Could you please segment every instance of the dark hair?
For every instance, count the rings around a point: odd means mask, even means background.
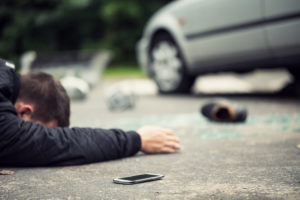
[[[69,120],[70,116],[70,100],[64,88],[58,80],[52,76],[48,74],[41,72],[31,72],[21,76],[21,84],[18,99],[26,103],[33,104],[34,108],[31,118],[34,120],[38,120],[42,122],[46,123],[52,120],[57,120],[59,126],[66,127],[64,126],[69,126],[70,122]]]

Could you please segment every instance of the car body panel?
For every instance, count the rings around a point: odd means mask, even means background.
[[[241,68],[247,65],[241,65],[245,62],[254,61],[254,60],[259,61],[271,57],[270,51],[267,49],[267,45],[263,30],[256,28],[257,29],[243,30],[245,31],[232,32],[212,37],[202,38],[189,43],[190,51],[195,54],[192,54],[194,62],[192,64],[190,70],[194,72],[203,73],[215,72],[221,66],[226,66],[230,67],[230,64],[237,63],[241,63],[240,66]],[[228,70],[233,69],[237,66],[232,65],[232,68],[225,69]],[[201,51],[201,54],[198,52]]]
[[[188,53],[186,57],[189,62],[189,69],[192,73],[195,72],[201,73],[214,71],[220,64],[225,65],[229,63],[234,59],[234,62],[245,62],[252,58],[250,60],[270,57],[270,53],[268,50],[264,31],[259,28],[252,28],[251,25],[255,25],[263,20],[262,0],[254,0],[250,1],[246,0],[242,0],[238,1],[234,0],[211,0],[209,1],[193,1],[189,4],[185,4],[181,9],[176,9],[172,12],[176,18],[180,18],[184,20],[186,24],[182,26],[182,30],[186,38],[186,46]],[[246,28],[247,24],[251,28]]]
[[[267,38],[269,46],[272,51],[273,55],[278,59],[285,58],[283,57],[299,56],[300,48],[300,0],[264,0],[265,4],[265,18],[273,23],[266,23],[266,28]]]
[[[146,72],[151,75],[149,60],[149,50],[152,40],[158,32],[164,31],[170,34],[179,47],[183,56],[186,66],[188,72],[193,75],[198,75],[221,71],[244,71],[258,68],[275,67],[286,62],[276,62],[282,59],[289,59],[290,64],[295,65],[300,65],[300,0],[179,0],[174,1],[167,5],[155,14],[149,21],[146,27],[142,38],[137,46],[137,54],[139,63]]]
[[[300,9],[300,4],[299,0],[263,0],[264,3],[265,15],[266,18],[272,18],[280,16],[290,15],[292,14],[299,13]]]
[[[200,1],[194,0],[186,4],[171,11],[175,17],[179,18],[183,18],[186,22],[184,26],[182,26],[182,30],[186,36],[191,35],[195,35],[203,33],[208,33],[224,29],[230,27],[243,24],[250,23],[253,21],[259,21],[263,19],[263,14],[261,6],[261,0],[221,0],[204,0]]]
[[[280,23],[269,25],[266,29],[268,36],[268,42],[274,56],[279,59],[280,58],[294,56],[299,56],[300,48],[300,20],[294,20],[287,23]]]

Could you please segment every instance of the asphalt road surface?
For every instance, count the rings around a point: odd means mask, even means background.
[[[144,125],[153,124],[173,129],[181,140],[182,149],[178,153],[168,154],[147,155],[140,153],[133,157],[106,162],[79,166],[64,167],[26,168],[4,168],[14,171],[12,175],[0,176],[0,199],[173,199],[300,199],[300,111],[299,90],[292,85],[279,92],[285,84],[291,81],[288,75],[277,72],[271,75],[268,73],[262,76],[256,74],[252,77],[206,77],[205,81],[199,80],[192,95],[157,96],[154,84],[146,80],[132,80],[119,82],[108,80],[101,82],[89,95],[88,99],[83,102],[72,102],[72,126],[84,126],[108,128],[121,128],[127,130],[134,130]],[[200,108],[207,102],[215,101],[221,99],[225,99],[231,103],[243,106],[248,110],[247,122],[238,124],[210,122],[199,113]],[[109,92],[121,87],[128,92],[128,87],[136,95],[135,106],[131,109],[120,112],[113,112],[109,110],[105,100]],[[119,185],[112,182],[113,178],[139,174],[148,172],[166,175],[162,180],[132,185]],[[224,82],[231,83],[225,87]]]

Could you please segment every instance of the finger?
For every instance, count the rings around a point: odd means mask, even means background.
[[[174,136],[176,134],[172,131],[168,131],[170,132],[165,132],[166,134],[170,136]]]
[[[161,131],[162,131],[168,135],[175,135],[174,131],[169,129],[162,128]]]
[[[176,149],[169,147],[166,146],[162,148],[160,152],[163,153],[175,153],[176,151]]]
[[[172,142],[167,142],[164,147],[168,147],[176,150],[180,149],[180,145],[178,143]]]
[[[168,136],[167,139],[168,141],[177,142],[175,143],[180,143],[180,141],[178,137],[174,136]]]

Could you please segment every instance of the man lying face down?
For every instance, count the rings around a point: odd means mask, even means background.
[[[118,129],[82,128],[77,127],[73,128],[68,128],[69,124],[70,110],[70,101],[64,89],[61,85],[58,80],[49,75],[42,73],[31,73],[26,75],[22,75],[20,79],[10,64],[4,60],[0,59],[0,166],[34,166],[57,165],[72,165],[103,161],[121,158],[133,155],[140,151],[147,153],[171,153],[175,152],[180,148],[178,139],[171,130],[153,126],[146,126],[141,128],[136,131],[125,131]]]

